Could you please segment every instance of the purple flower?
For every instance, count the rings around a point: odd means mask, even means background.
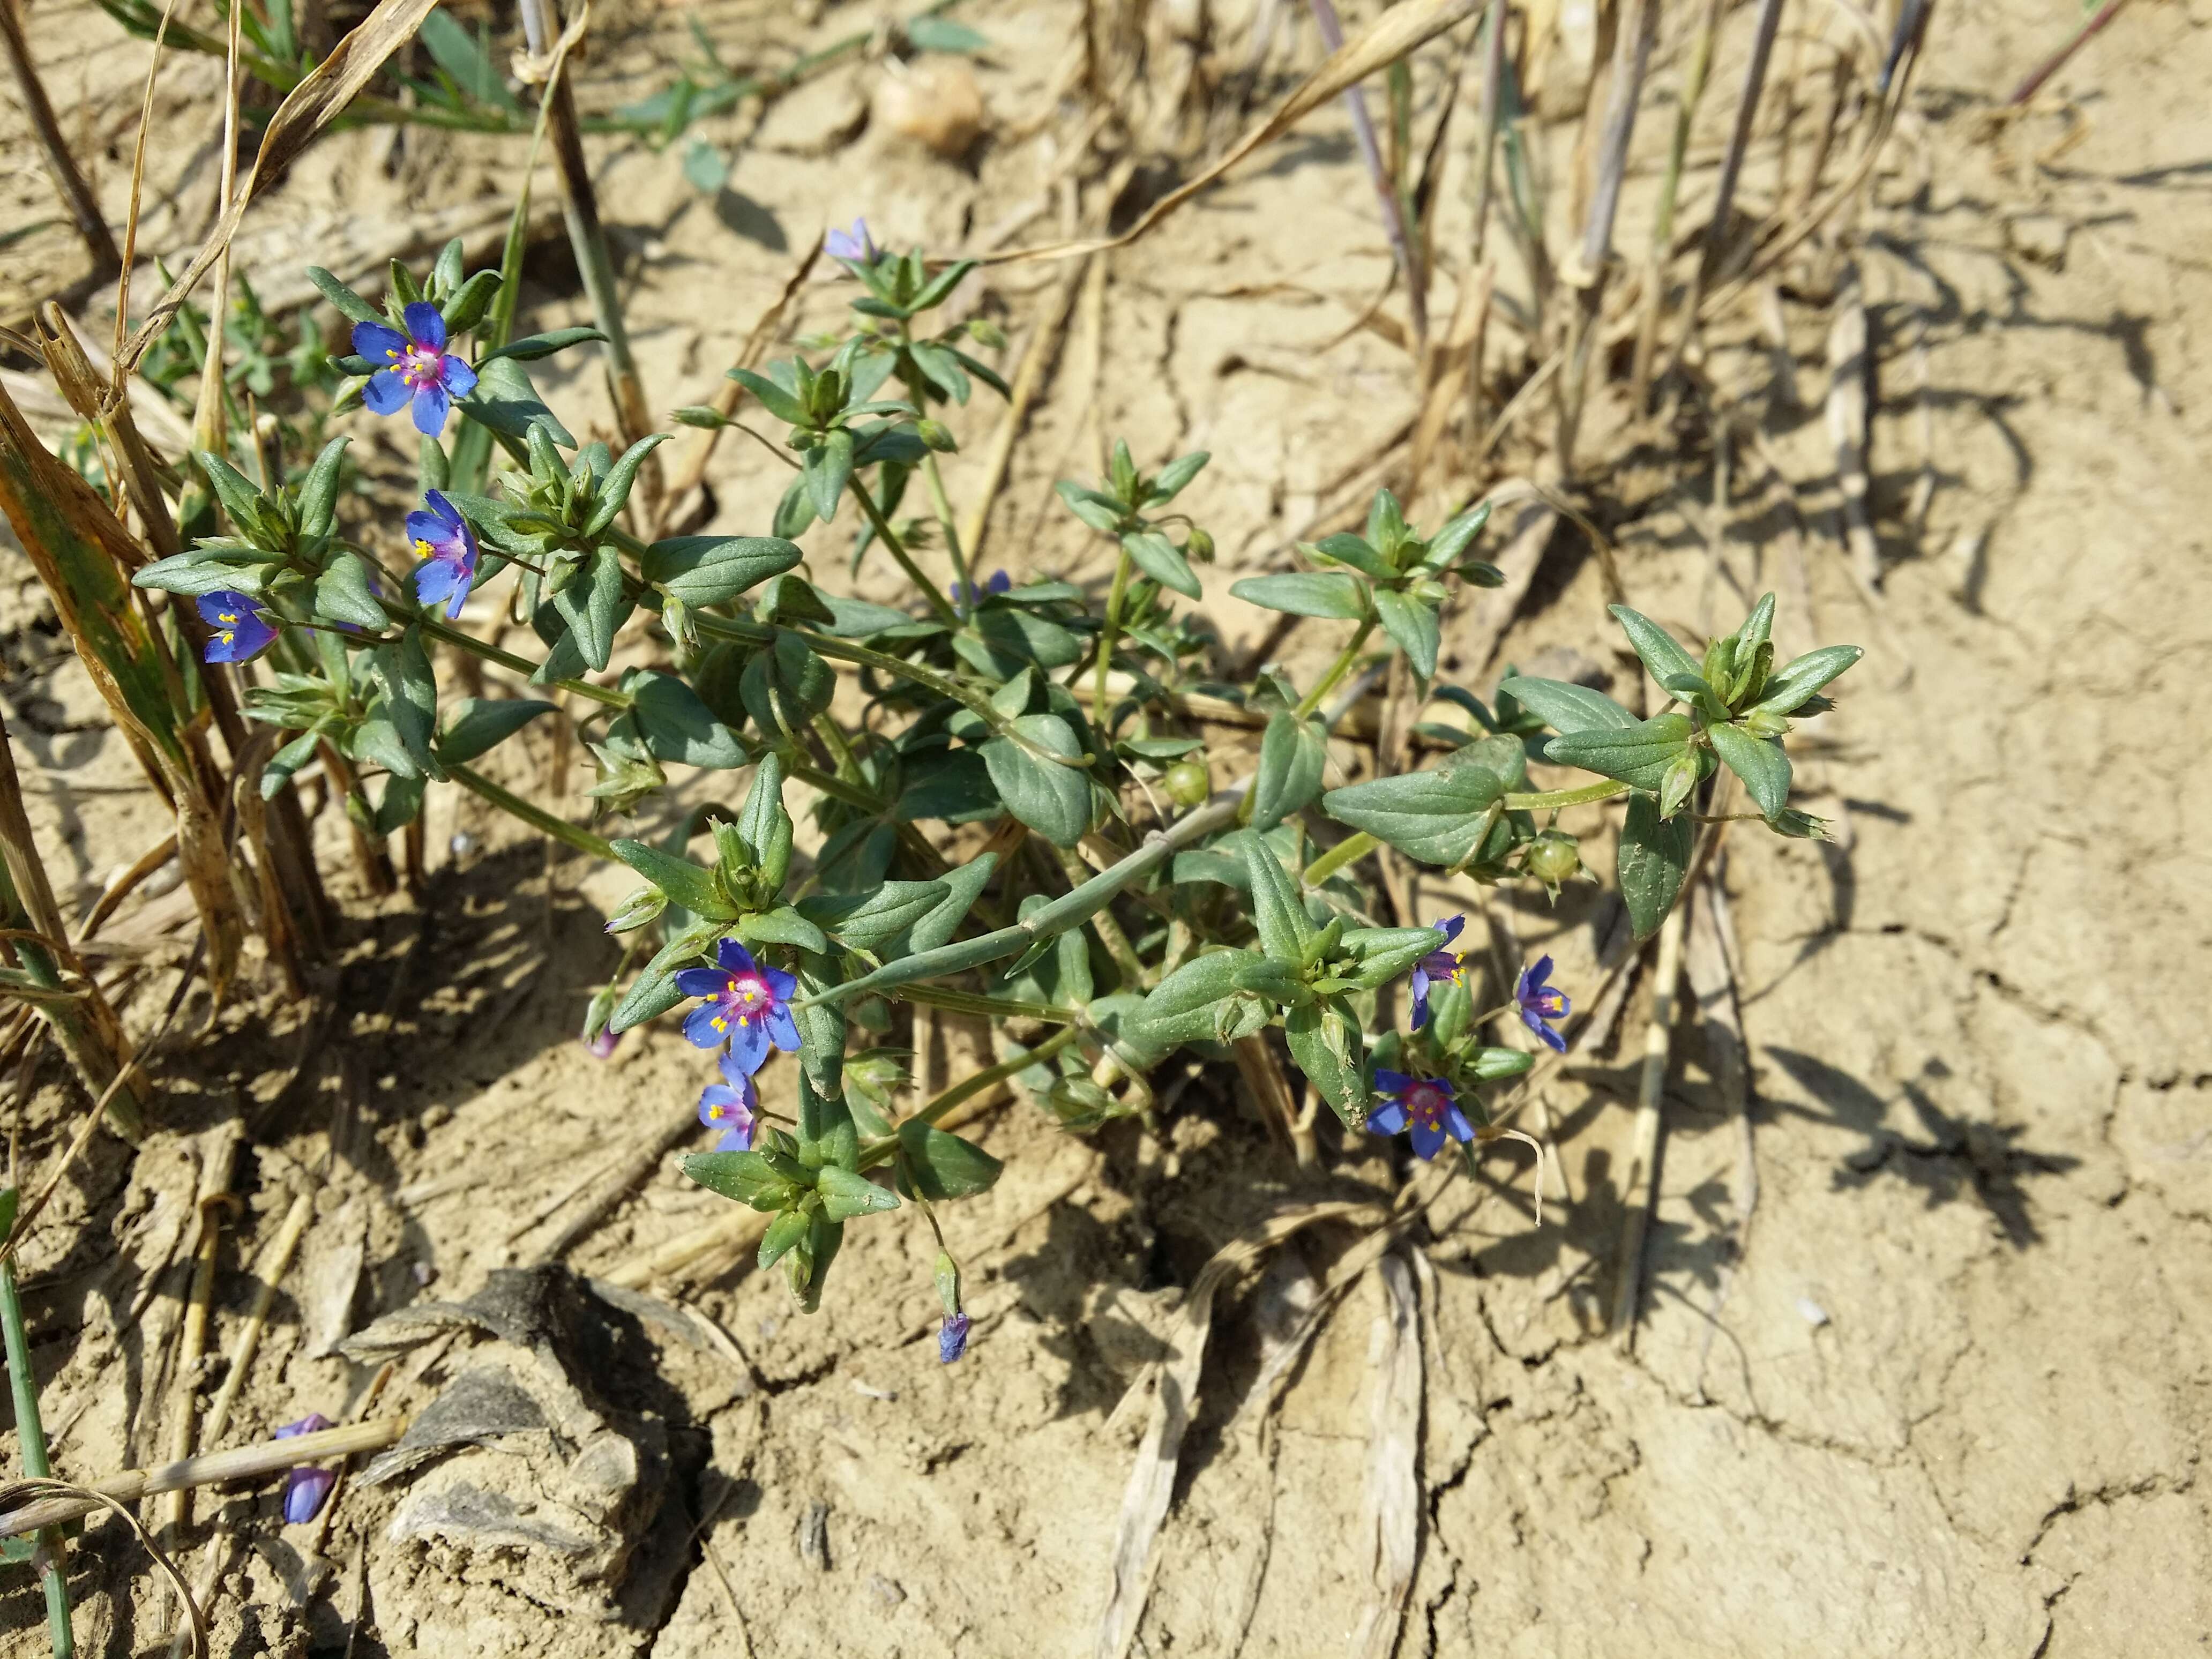
[[[596,1059],[604,1060],[611,1058],[620,1041],[620,1034],[603,1028],[596,1036],[586,1040],[585,1045],[588,1052]]]
[[[283,1508],[286,1523],[298,1525],[313,1520],[320,1510],[337,1480],[336,1471],[313,1465],[301,1465],[289,1471],[283,1494]],[[319,1413],[310,1413],[306,1418],[275,1431],[276,1438],[283,1439],[316,1432],[332,1427],[331,1422]]]
[[[973,581],[949,584],[947,592],[963,615],[969,612],[987,596],[1005,594],[1011,590],[1011,578],[1003,568],[995,572],[978,587]]]
[[[196,601],[199,614],[214,632],[204,653],[204,660],[210,664],[248,661],[269,646],[278,632],[248,596],[234,590],[218,590],[199,596]]]
[[[750,1073],[738,1065],[736,1055],[725,1052],[719,1062],[724,1083],[708,1086],[702,1091],[697,1111],[702,1125],[723,1131],[714,1147],[715,1152],[740,1152],[750,1150],[759,1103],[757,1086]]]
[[[437,307],[419,301],[404,307],[404,334],[374,321],[356,323],[350,336],[355,352],[373,362],[387,363],[373,373],[363,392],[363,404],[378,415],[394,415],[412,398],[414,425],[425,435],[441,435],[453,397],[465,396],[475,388],[478,376],[467,363],[445,351],[448,331]]]
[[[787,1005],[797,982],[790,973],[758,965],[747,950],[733,938],[719,940],[716,967],[684,969],[676,976],[676,984],[684,995],[708,999],[685,1020],[684,1035],[696,1046],[712,1048],[728,1042],[731,1057],[747,1076],[759,1069],[773,1048],[793,1053],[799,1048],[799,1032]]]
[[[1456,1104],[1453,1086],[1443,1079],[1418,1079],[1401,1073],[1379,1067],[1374,1074],[1377,1091],[1388,1103],[1370,1114],[1367,1124],[1371,1131],[1390,1136],[1410,1130],[1410,1144],[1417,1157],[1430,1160],[1445,1144],[1446,1135],[1464,1144],[1474,1139],[1474,1128]]]
[[[431,489],[424,496],[428,510],[410,512],[404,526],[414,551],[423,562],[414,573],[416,599],[426,606],[447,600],[447,619],[458,618],[475,579],[480,548],[469,525],[441,492]]]
[[[946,1316],[941,1326],[939,1335],[939,1352],[941,1363],[950,1364],[960,1359],[964,1352],[969,1334],[971,1321],[963,1312]]]
[[[1568,1046],[1562,1034],[1546,1022],[1564,1019],[1571,1012],[1571,1002],[1563,992],[1546,985],[1553,967],[1553,958],[1548,953],[1519,974],[1513,998],[1523,1024],[1546,1045],[1564,1054]]]
[[[834,258],[872,264],[878,258],[878,251],[873,242],[864,218],[856,218],[849,232],[842,228],[833,228],[824,236],[823,251]]]
[[[1454,953],[1447,949],[1439,949],[1421,958],[1412,969],[1413,1006],[1411,1029],[1418,1030],[1426,1024],[1429,1016],[1428,998],[1432,982],[1462,983],[1469,957]],[[1453,915],[1433,924],[1443,933],[1447,945],[1457,937],[1464,925],[1463,915]]]

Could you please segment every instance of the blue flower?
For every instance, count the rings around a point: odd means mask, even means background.
[[[1513,999],[1523,1024],[1544,1043],[1559,1054],[1566,1053],[1567,1044],[1564,1036],[1547,1021],[1565,1019],[1571,1011],[1571,1002],[1563,992],[1546,985],[1554,963],[1548,953],[1522,970],[1517,979]]]
[[[995,572],[978,587],[973,581],[948,584],[948,592],[963,615],[969,614],[984,597],[1006,594],[1011,588],[1011,578],[1003,568]]]
[[[434,437],[441,434],[453,397],[466,396],[477,384],[477,374],[465,362],[447,352],[447,330],[439,307],[420,300],[405,307],[403,314],[405,333],[375,322],[356,323],[350,336],[355,352],[373,362],[385,363],[372,374],[362,393],[364,405],[378,415],[394,415],[412,398],[414,424],[422,434]]]
[[[277,630],[247,595],[234,590],[218,590],[199,596],[196,602],[200,615],[214,632],[204,654],[207,663],[243,662],[255,657],[276,638]]]
[[[864,218],[855,218],[850,231],[835,227],[825,234],[823,251],[834,258],[872,264],[878,258],[879,252],[874,244]]]
[[[426,606],[447,600],[447,619],[458,619],[475,579],[480,547],[468,523],[441,492],[431,489],[424,497],[428,510],[410,511],[404,523],[415,554],[423,561],[414,574],[416,599]]]
[[[313,1465],[294,1467],[288,1474],[283,1495],[283,1513],[288,1524],[301,1525],[316,1518],[337,1480],[336,1471]],[[333,1426],[329,1420],[318,1413],[310,1413],[305,1419],[276,1429],[276,1438],[289,1438],[319,1431]]]
[[[939,1339],[939,1354],[941,1362],[947,1364],[957,1362],[964,1353],[971,1323],[969,1317],[963,1312],[946,1316],[940,1328]]]
[[[1377,1092],[1387,1103],[1370,1115],[1367,1127],[1375,1133],[1389,1135],[1408,1131],[1412,1149],[1421,1159],[1431,1159],[1444,1145],[1447,1135],[1464,1144],[1474,1141],[1474,1128],[1455,1103],[1454,1087],[1443,1079],[1418,1079],[1401,1073],[1379,1067],[1374,1074]]]
[[[758,1093],[751,1074],[738,1065],[735,1055],[725,1052],[719,1062],[724,1083],[707,1086],[702,1091],[697,1109],[702,1124],[722,1131],[713,1149],[717,1152],[740,1152],[750,1150],[758,1109]]]
[[[1432,983],[1462,983],[1471,953],[1462,955],[1440,948],[1420,959],[1412,969],[1413,1006],[1411,1029],[1418,1030],[1425,1024],[1429,1018],[1428,998]],[[1443,933],[1447,945],[1457,937],[1465,924],[1462,915],[1453,915],[1432,925]]]
[[[799,1036],[787,1003],[796,989],[796,978],[783,970],[761,967],[738,940],[724,937],[717,945],[718,967],[684,969],[676,976],[677,987],[685,995],[708,999],[684,1022],[684,1035],[695,1046],[711,1048],[728,1042],[732,1058],[744,1074],[754,1073],[767,1059],[771,1048],[794,1053],[799,1047]]]

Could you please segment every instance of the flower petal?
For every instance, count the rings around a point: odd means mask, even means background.
[[[315,1520],[337,1480],[335,1470],[313,1467],[300,1467],[289,1472],[283,1498],[284,1518],[289,1524],[298,1525]]]
[[[729,1025],[719,1003],[708,1002],[694,1010],[686,1019],[683,1030],[684,1036],[695,1046],[703,1048],[720,1048],[729,1035]]]
[[[1401,1094],[1412,1085],[1413,1079],[1407,1073],[1378,1066],[1374,1074],[1375,1082],[1379,1091],[1393,1095]]]
[[[351,331],[350,340],[355,353],[375,363],[394,363],[408,346],[407,337],[386,325],[374,322],[356,323]]]
[[[743,1152],[750,1150],[754,1130],[753,1125],[749,1123],[741,1127],[734,1127],[726,1130],[717,1139],[713,1149],[716,1152]]]
[[[452,562],[439,558],[431,558],[419,565],[414,574],[416,596],[419,603],[428,606],[447,599],[462,580],[461,574]]]
[[[793,1017],[788,1008],[779,1004],[769,1012],[764,1021],[764,1030],[776,1048],[785,1052],[797,1052],[800,1047],[800,1036]]]
[[[1409,1121],[1407,1110],[1401,1103],[1391,1101],[1370,1114],[1367,1125],[1370,1132],[1385,1135],[1394,1135],[1404,1132]]]
[[[733,937],[725,936],[717,942],[717,959],[723,969],[738,972],[754,972],[757,967],[756,960],[744,945]]]
[[[1566,1053],[1568,1046],[1565,1039],[1559,1032],[1540,1022],[1534,1022],[1534,1029],[1538,1038],[1555,1052],[1563,1054]]]
[[[1542,988],[1548,980],[1554,965],[1553,957],[1548,953],[1540,957],[1528,972],[1528,983],[1532,988]]]
[[[1443,1115],[1443,1126],[1452,1138],[1463,1144],[1470,1143],[1474,1140],[1474,1131],[1469,1121],[1456,1105],[1446,1106]]]
[[[408,513],[404,521],[404,531],[410,544],[422,544],[439,555],[458,550],[459,537],[453,527],[434,512],[419,509]]]
[[[797,991],[797,981],[794,975],[783,970],[769,967],[762,969],[763,975],[773,997],[779,1003],[789,1001]]]
[[[1464,915],[1455,915],[1440,920],[1433,925],[1443,933],[1447,945],[1455,940],[1464,927]]]
[[[447,342],[447,326],[439,307],[423,301],[418,301],[406,306],[403,312],[403,323],[415,344],[442,350]]]
[[[1415,1122],[1411,1127],[1408,1139],[1412,1149],[1415,1155],[1425,1161],[1432,1159],[1446,1143],[1443,1131],[1433,1123]]]
[[[732,1109],[741,1105],[734,1090],[721,1085],[710,1085],[702,1089],[697,1108],[699,1120],[703,1126],[714,1127],[733,1115]]]
[[[410,394],[409,389],[395,370],[386,368],[373,373],[362,391],[362,403],[370,411],[380,416],[394,415],[406,404]]]
[[[729,987],[728,975],[721,969],[703,967],[685,969],[678,971],[673,978],[677,988],[684,996],[719,998],[725,994]]]
[[[433,383],[421,387],[414,393],[413,422],[419,432],[434,438],[441,434],[449,410],[449,399],[442,385]]]
[[[757,1072],[768,1058],[771,1050],[769,1033],[757,1018],[734,1024],[732,1030],[731,1056],[740,1067],[748,1073]]]
[[[476,371],[458,356],[449,354],[446,357],[441,371],[443,387],[452,397],[458,398],[468,396],[477,386],[478,377]]]

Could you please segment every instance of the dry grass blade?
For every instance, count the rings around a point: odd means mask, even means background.
[[[202,1170],[197,1205],[199,1219],[191,1291],[180,1334],[177,1364],[172,1376],[169,1434],[172,1463],[187,1460],[194,1440],[196,1395],[200,1362],[205,1352],[214,1284],[220,1250],[222,1212],[234,1201],[229,1190],[243,1133],[234,1119],[210,1132],[211,1147]],[[174,1488],[163,1509],[163,1523],[173,1530],[189,1525],[191,1516],[188,1487]]]
[[[313,1200],[304,1192],[295,1196],[275,1237],[254,1265],[255,1291],[247,1318],[234,1340],[225,1378],[209,1409],[201,1436],[210,1446],[220,1441],[249,1370],[280,1283],[313,1216]]]
[[[1374,1598],[1361,1610],[1349,1650],[1361,1659],[1389,1659],[1399,1642],[1407,1599],[1416,1568],[1423,1497],[1419,1474],[1424,1366],[1417,1297],[1406,1263],[1396,1255],[1384,1255],[1376,1268],[1384,1295],[1384,1306],[1374,1321],[1367,1357],[1372,1386],[1364,1525],[1372,1548],[1370,1567]]]
[[[1415,426],[1407,477],[1406,500],[1413,503],[1430,461],[1454,411],[1466,394],[1470,383],[1479,380],[1480,351],[1491,303],[1494,270],[1486,263],[1463,275],[1451,319],[1431,360],[1431,377],[1425,405]]]
[[[1245,158],[1346,90],[1475,14],[1483,0],[1401,0],[1337,51],[1294,90],[1273,115],[1250,131],[1212,165],[1157,202],[1121,235],[1107,240],[1060,243],[983,256],[985,264],[1020,263],[1068,258],[1126,246],[1139,240],[1167,216],[1221,179]]]
[[[155,96],[169,27],[179,0],[166,0],[154,37],[133,152],[130,200],[117,282],[112,356],[119,356],[124,347],[128,323],[131,270],[135,258],[141,214],[147,149],[153,118]],[[114,382],[119,387],[126,383],[122,376]]]
[[[253,199],[367,84],[392,53],[412,37],[437,0],[380,0],[377,5],[284,100],[269,120],[261,145],[244,183],[229,201],[205,242],[117,354],[113,377],[118,395],[140,359],[229,245]]]
[[[1195,1413],[1198,1387],[1218,1295],[1224,1286],[1274,1247],[1307,1227],[1328,1221],[1387,1220],[1373,1205],[1328,1201],[1285,1211],[1217,1252],[1195,1279],[1179,1315],[1171,1358],[1148,1366],[1129,1389],[1132,1397],[1149,1389],[1154,1395],[1148,1427],[1139,1444],[1117,1522],[1110,1591],[1093,1649],[1097,1659],[1124,1659],[1133,1642],[1158,1565],[1157,1541],[1172,1498],[1182,1442]]]
[[[57,1479],[32,1479],[0,1485],[0,1507],[27,1497],[36,1500],[11,1511],[0,1512],[0,1535],[9,1535],[64,1520],[78,1520],[103,1508],[118,1516],[145,1547],[158,1569],[169,1579],[186,1612],[196,1654],[210,1652],[209,1634],[204,1618],[183,1575],[166,1553],[156,1545],[148,1529],[126,1505],[128,1499],[104,1487],[90,1487]],[[53,1518],[19,1526],[13,1524],[16,1518],[43,1510],[56,1511]]]
[[[46,157],[49,170],[100,273],[118,269],[122,259],[97,201],[70,151],[31,57],[15,0],[0,0],[0,28],[27,112]]]

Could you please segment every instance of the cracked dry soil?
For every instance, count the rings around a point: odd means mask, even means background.
[[[1689,1004],[1677,1030],[1643,1321],[1632,1357],[1605,1336],[1648,1005],[1640,984],[1607,1045],[1577,1053],[1523,1117],[1549,1125],[1565,1188],[1530,1217],[1525,1159],[1501,1152],[1433,1212],[1416,1244],[1423,1351],[1418,1562],[1396,1652],[1404,1655],[2186,1655],[2212,1644],[2212,1493],[2198,1480],[2212,1413],[2212,14],[2199,2],[2135,8],[2054,84],[2072,115],[1995,121],[1991,88],[2008,87],[2064,31],[2074,9],[1945,6],[1856,245],[1875,359],[1872,470],[1886,587],[1871,601],[1850,580],[1822,404],[1832,255],[1814,258],[1776,295],[1784,345],[1745,317],[1721,326],[1707,369],[1758,441],[1737,442],[1717,537],[1711,429],[1628,425],[1600,398],[1582,452],[1631,601],[1688,637],[1726,623],[1741,589],[1779,588],[1784,646],[1850,638],[1869,647],[1835,712],[1797,738],[1799,801],[1837,826],[1825,846],[1740,836],[1727,848],[1734,994]],[[1385,1193],[1403,1178],[1375,1144],[1333,1150],[1326,1174],[1300,1176],[1230,1084],[1187,1095],[1164,1140],[1059,1137],[1018,1102],[988,1121],[986,1144],[1009,1161],[989,1195],[945,1212],[978,1317],[971,1358],[941,1367],[924,1232],[896,1221],[854,1229],[829,1310],[793,1314],[777,1284],[720,1263],[686,1289],[734,1346],[681,1324],[620,1314],[629,1359],[592,1380],[610,1420],[649,1422],[659,1449],[623,1503],[647,1516],[610,1576],[550,1547],[389,1533],[404,1487],[349,1488],[327,1549],[336,1567],[304,1613],[292,1608],[299,1530],[278,1527],[266,1492],[202,1505],[235,1523],[222,1559],[219,1652],[968,1656],[1088,1652],[1142,1402],[1116,1409],[1164,1352],[1182,1291],[1222,1243],[1290,1202]],[[258,1146],[227,1249],[215,1346],[225,1346],[251,1293],[242,1263],[312,1182],[318,1218],[240,1407],[234,1436],[337,1412],[367,1375],[332,1348],[380,1313],[474,1293],[558,1227],[549,1206],[690,1109],[696,1060],[672,1033],[629,1040],[610,1064],[568,1034],[609,955],[596,931],[625,882],[557,865],[441,797],[426,905],[356,900],[328,1026],[259,1007],[183,1056],[171,1129],[131,1165],[103,1147],[66,1191],[27,1266],[46,1419],[62,1471],[88,1477],[160,1445],[149,1358],[204,1129],[243,1103]],[[1209,592],[1267,567],[1327,486],[1413,412],[1404,355],[1375,332],[1349,330],[1389,268],[1347,131],[1334,112],[1116,258],[1104,289],[1105,349],[1076,331],[994,519],[990,562],[1096,575],[1094,551],[1045,506],[1054,474],[1088,470],[1100,434],[1129,433],[1143,462],[1205,447],[1216,459],[1194,498],[1224,550]],[[1351,1240],[1320,1228],[1287,1249],[1218,1322],[1138,1652],[1340,1652],[1370,1592],[1368,1330],[1383,1314],[1371,1276],[1334,1313],[1265,1437],[1237,1423],[1258,1346]],[[663,403],[693,401],[779,283],[824,203],[866,212],[885,240],[953,245],[1036,189],[1051,161],[1033,143],[953,169],[856,128],[873,70],[833,74],[772,110],[708,131],[742,145],[731,186],[702,197],[674,166],[638,149],[598,150],[646,372]],[[154,833],[76,668],[17,601],[10,718],[33,705],[40,827],[63,885],[82,898]],[[1447,670],[1486,696],[1506,661],[1547,652],[1638,693],[1602,614],[1601,573],[1578,536],[1562,532],[1495,658],[1455,661],[1497,621],[1473,595],[1449,624]],[[412,134],[395,178],[378,135],[352,134],[314,152],[266,211],[468,199],[499,177],[489,142]],[[94,1525],[76,1555],[89,1651],[144,1652],[167,1625],[161,1598],[118,1528]],[[980,76],[1005,123],[1042,100],[1077,7],[976,0],[962,12],[1000,44]],[[569,1252],[585,1273],[605,1273],[720,1212],[665,1163]],[[1508,957],[1549,949],[1580,1000],[1611,915],[1589,891],[1496,907]],[[618,10],[596,97],[647,86],[679,33],[667,15]],[[718,528],[763,523],[782,481],[750,446],[718,455]],[[143,64],[106,64],[105,36],[54,0],[81,52],[62,81],[121,108]],[[780,14],[702,8],[710,27],[798,41],[852,27],[834,6],[812,34]],[[1058,274],[1013,268],[980,300],[1024,330]],[[51,1073],[32,1104],[25,1157],[49,1156],[75,1108]],[[41,1644],[35,1590],[0,1577],[0,1631],[10,1652]],[[417,1351],[386,1402],[413,1410],[462,1362],[459,1351]],[[469,1455],[512,1463],[503,1486],[552,1505],[544,1447]],[[550,374],[556,404],[607,426],[596,368]],[[1207,611],[1234,645],[1263,620],[1224,596]],[[527,301],[545,327],[583,317],[557,283]],[[1310,674],[1334,647],[1316,623],[1284,655]],[[169,247],[204,182],[179,159]],[[971,455],[997,418],[980,404],[954,418]],[[360,422],[356,441],[401,471],[390,434]],[[838,312],[834,289],[811,292],[802,328]],[[1748,1110],[1731,1106],[1739,1013]]]

